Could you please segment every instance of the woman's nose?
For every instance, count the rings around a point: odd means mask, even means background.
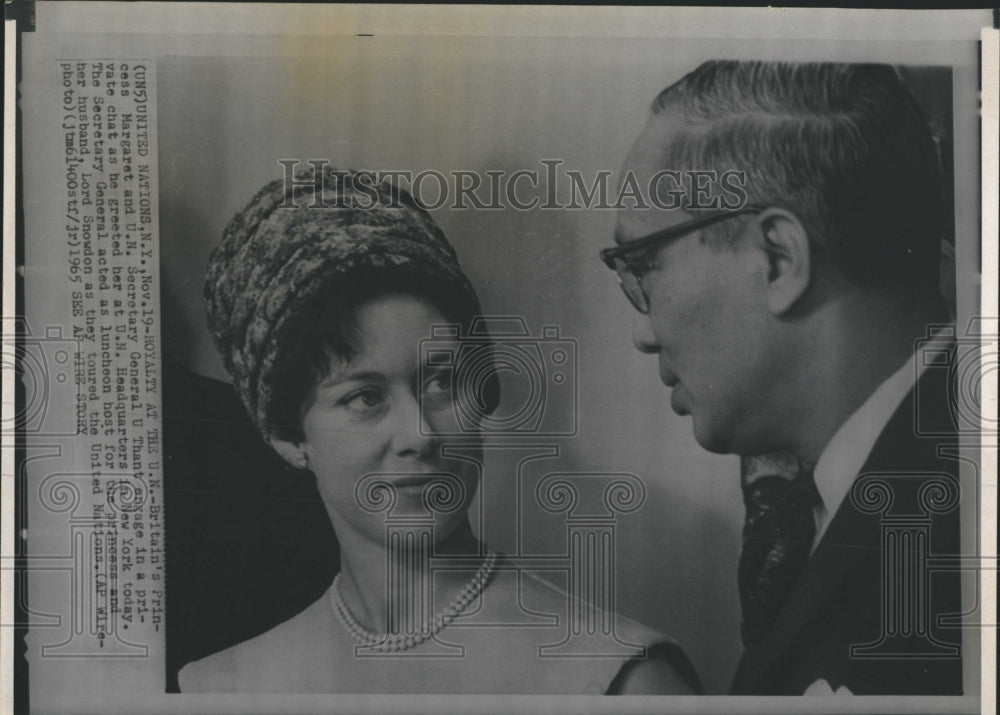
[[[647,353],[653,353],[658,352],[660,346],[652,329],[651,323],[648,314],[637,313],[633,320],[632,331],[633,343],[640,352]]]
[[[421,404],[415,396],[408,395],[401,400],[396,402],[398,408],[393,427],[392,444],[394,453],[400,456],[408,456],[425,457],[431,455],[438,442],[438,437],[426,419]]]

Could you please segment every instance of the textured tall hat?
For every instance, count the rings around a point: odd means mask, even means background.
[[[407,192],[386,182],[375,183],[371,174],[325,168],[321,171],[310,169],[297,172],[293,181],[277,180],[265,185],[227,225],[222,240],[210,257],[204,290],[209,331],[244,404],[263,436],[269,436],[268,410],[271,400],[271,379],[283,341],[300,311],[319,295],[357,270],[382,269],[427,280],[429,285],[450,287],[479,314],[479,302],[474,289],[460,267],[456,253],[432,218]]]

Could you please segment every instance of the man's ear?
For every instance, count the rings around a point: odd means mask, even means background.
[[[784,314],[793,307],[806,292],[812,279],[812,254],[807,231],[795,215],[782,209],[770,209],[759,217],[761,232],[761,247],[765,254],[768,263],[767,282],[767,300],[770,311],[775,315]]]
[[[277,438],[272,435],[270,439],[270,444],[281,457],[291,466],[298,469],[304,469],[308,467],[308,458],[303,444]]]

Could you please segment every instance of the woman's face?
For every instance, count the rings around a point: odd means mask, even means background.
[[[434,540],[439,542],[463,522],[478,483],[479,442],[460,450],[467,459],[442,458],[440,434],[458,433],[449,368],[421,368],[420,341],[431,336],[430,325],[450,322],[429,302],[405,293],[374,298],[358,308],[359,350],[352,362],[335,364],[329,375],[315,386],[306,403],[302,423],[305,439],[295,447],[304,451],[338,535],[343,541],[347,530],[384,544],[387,517],[427,515],[434,520]],[[435,497],[447,496],[446,489],[438,488],[443,479],[454,490],[449,514],[426,510],[428,484]],[[389,510],[380,509],[389,490],[395,494],[395,505]],[[389,488],[375,486],[376,482],[388,482]]]

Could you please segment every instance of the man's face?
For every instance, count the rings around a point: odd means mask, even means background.
[[[755,453],[757,438],[762,434],[767,408],[762,389],[768,382],[767,328],[768,320],[764,291],[768,267],[751,234],[758,229],[750,216],[731,219],[739,236],[734,247],[711,247],[695,232],[654,249],[650,255],[634,257],[649,266],[641,283],[650,305],[648,314],[635,313],[632,338],[640,351],[658,354],[660,379],[672,389],[671,406],[677,414],[692,416],[695,438],[704,448],[714,452]],[[651,177],[662,168],[663,153],[674,131],[669,116],[655,116],[635,143],[622,172],[632,171],[645,191]],[[679,209],[635,208],[619,210],[616,226],[616,239],[623,244],[696,217]]]

